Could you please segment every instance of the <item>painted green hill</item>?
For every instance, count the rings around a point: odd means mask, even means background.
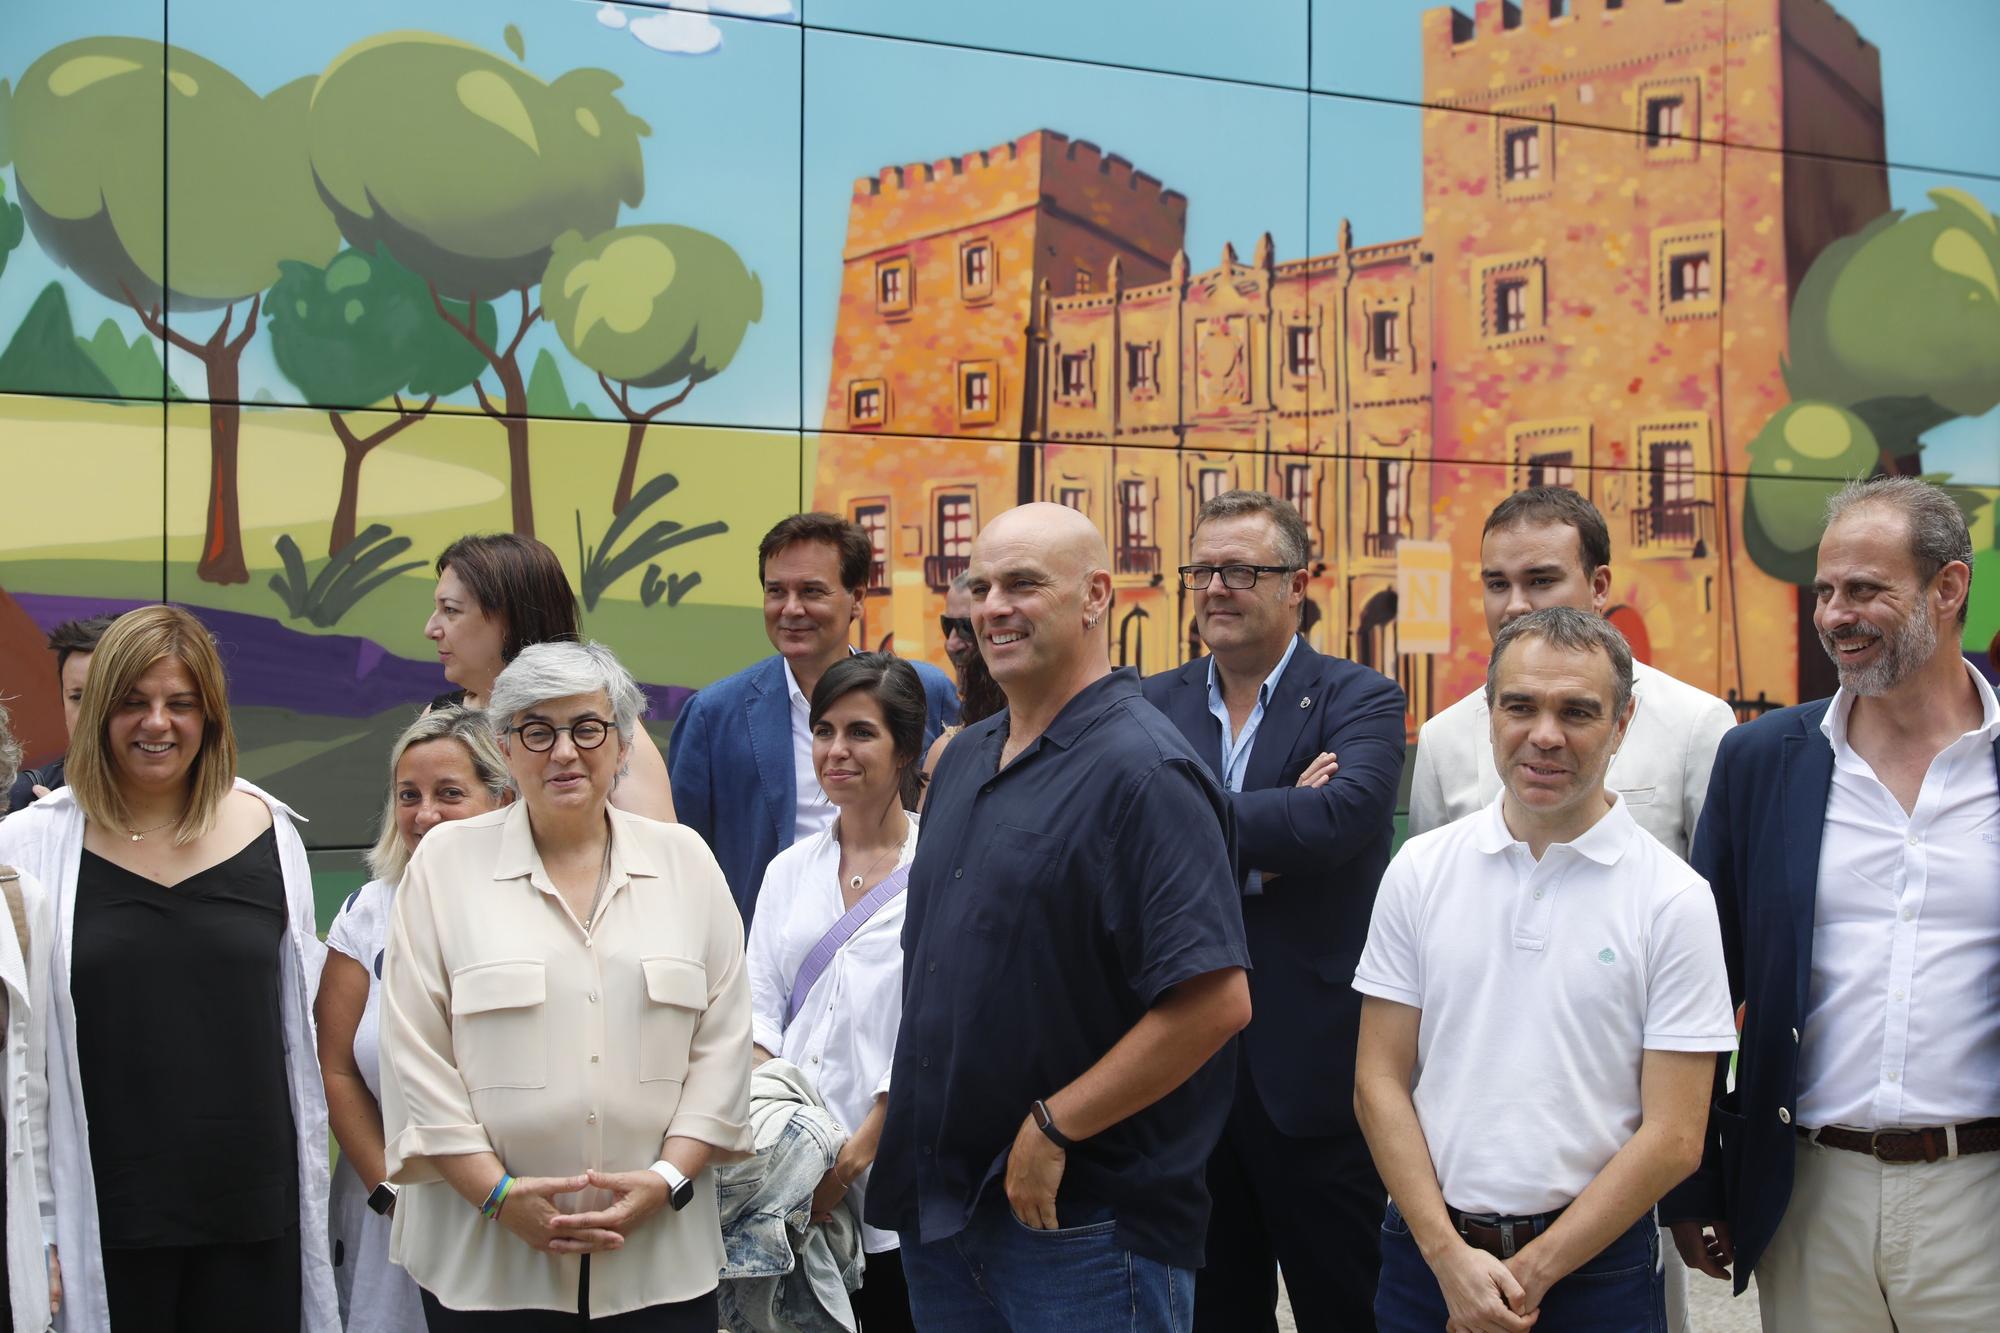
[[[51,282],[38,296],[0,357],[0,390],[112,398],[119,392],[112,380],[85,349],[75,335],[66,294],[60,283]]]

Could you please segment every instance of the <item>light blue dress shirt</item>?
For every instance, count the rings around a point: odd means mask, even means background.
[[[1296,651],[1300,639],[1295,635],[1283,656],[1259,687],[1256,702],[1240,733],[1234,731],[1228,708],[1223,696],[1214,659],[1210,657],[1208,667],[1208,700],[1211,713],[1218,719],[1221,729],[1221,761],[1217,774],[1228,792],[1241,792],[1245,768],[1270,697]],[[1252,869],[1248,876],[1245,892],[1250,895],[1262,892],[1261,872]]]

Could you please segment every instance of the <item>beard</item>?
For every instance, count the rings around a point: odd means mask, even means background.
[[[1819,636],[1824,650],[1835,664],[1841,686],[1853,694],[1866,697],[1883,695],[1931,659],[1938,646],[1937,630],[1921,604],[1885,633],[1859,622]],[[1884,639],[1882,649],[1870,664],[1852,667],[1842,661],[1837,645],[1843,641]]]

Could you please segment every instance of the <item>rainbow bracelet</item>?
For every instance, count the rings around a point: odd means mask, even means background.
[[[479,1210],[482,1217],[488,1220],[497,1220],[506,1198],[515,1180],[511,1175],[504,1172],[501,1178],[496,1184]]]

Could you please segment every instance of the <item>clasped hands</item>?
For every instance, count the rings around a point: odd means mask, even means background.
[[[1446,1333],[1525,1333],[1537,1323],[1540,1303],[1551,1284],[1540,1272],[1529,1245],[1506,1261],[1461,1241],[1434,1266],[1449,1312]]]
[[[583,1254],[618,1250],[635,1230],[669,1202],[669,1186],[656,1172],[645,1169],[627,1172],[590,1171],[571,1177],[516,1177],[497,1220],[530,1248],[543,1252]],[[554,1196],[574,1193],[587,1187],[608,1191],[613,1197],[609,1206],[583,1213],[561,1213],[553,1203]]]

